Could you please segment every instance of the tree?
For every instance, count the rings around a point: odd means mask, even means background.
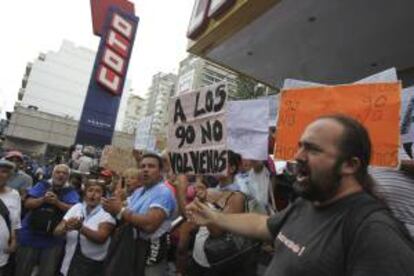
[[[236,90],[232,97],[238,100],[243,100],[254,99],[265,96],[278,93],[278,89],[271,89],[250,78],[240,74],[236,81]]]

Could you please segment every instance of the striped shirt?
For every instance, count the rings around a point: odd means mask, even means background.
[[[394,216],[402,222],[403,222],[409,231],[412,237],[414,237],[414,176],[408,173],[394,168],[376,167],[370,167],[369,172],[375,181],[377,185],[378,190],[384,197]]]

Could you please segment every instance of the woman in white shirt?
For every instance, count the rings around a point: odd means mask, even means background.
[[[105,191],[104,182],[96,180],[89,180],[86,186],[84,201],[73,206],[64,217],[62,221],[55,230],[55,235],[66,235],[66,242],[65,255],[60,272],[65,276],[98,276],[103,275],[103,260],[105,259],[110,242],[110,236],[115,227],[116,222],[114,218],[101,207],[100,203]]]

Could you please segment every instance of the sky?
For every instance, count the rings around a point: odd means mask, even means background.
[[[12,110],[22,80],[27,62],[35,60],[40,52],[58,51],[63,40],[66,39],[72,41],[78,46],[82,46],[96,51],[99,44],[100,38],[93,35],[91,13],[89,0],[12,0],[1,2],[0,33],[2,37],[0,47],[0,106],[4,106],[8,110]],[[177,72],[180,61],[186,57],[186,50],[187,44],[186,33],[194,0],[132,0],[135,4],[136,13],[140,18],[138,29],[127,78],[132,80],[132,88],[143,97],[151,83],[152,76],[158,72]]]

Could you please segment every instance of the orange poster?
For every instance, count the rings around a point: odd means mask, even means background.
[[[397,83],[359,84],[292,89],[282,91],[274,153],[276,159],[287,160],[293,159],[298,147],[298,142],[306,126],[319,116],[339,113],[348,115],[358,120],[368,129],[372,144],[372,154],[371,165],[394,167],[398,166],[398,150],[400,142],[400,106],[401,84]]]

